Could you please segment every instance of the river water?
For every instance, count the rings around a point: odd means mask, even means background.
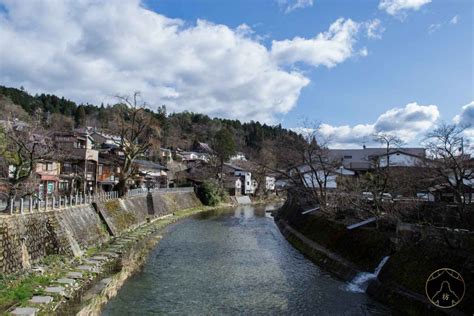
[[[347,284],[338,280],[320,269],[290,245],[280,233],[268,211],[271,207],[240,206],[236,208],[199,214],[168,227],[164,237],[152,252],[142,271],[129,279],[116,296],[104,308],[103,315],[238,315],[384,315],[391,314],[391,310],[373,300],[364,293],[355,293],[347,290]]]

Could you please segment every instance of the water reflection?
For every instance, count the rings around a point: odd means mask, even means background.
[[[236,218],[240,218],[249,219],[254,217],[255,216],[254,209],[253,207],[245,206],[240,206],[236,208],[235,207],[234,217]]]
[[[109,302],[104,311],[103,315],[143,315],[166,314],[189,315],[255,314],[344,315],[389,314],[389,310],[373,301],[363,293],[352,293],[342,290],[343,283],[320,270],[297,251],[283,238],[274,223],[273,219],[267,216],[272,206],[255,207],[247,205],[241,207],[220,210],[199,215],[170,227],[168,233],[153,251],[142,272],[130,279],[115,298]]]

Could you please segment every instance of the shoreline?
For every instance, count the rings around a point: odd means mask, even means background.
[[[236,205],[228,203],[222,203],[214,207],[206,206],[178,211],[171,216],[156,219],[152,222],[136,228],[128,233],[132,233],[137,230],[145,228],[149,226],[156,226],[155,230],[123,252],[120,257],[121,262],[116,262],[119,266],[117,272],[112,273],[105,277],[108,281],[104,285],[85,301],[79,297],[79,302],[71,305],[76,305],[74,312],[81,316],[100,315],[103,308],[113,297],[115,297],[121,288],[129,278],[142,269],[147,260],[149,254],[159,243],[162,237],[161,233],[166,227],[179,221],[197,214],[208,212],[216,210],[241,206],[245,206],[245,204],[240,205]],[[276,202],[281,202],[280,199],[265,199],[261,200],[253,200],[249,205],[257,205],[270,204]],[[101,283],[104,278],[101,277],[94,280],[93,284],[89,289],[77,295],[86,294],[96,285]],[[71,304],[65,304],[65,309],[70,313]]]
[[[92,315],[100,315],[102,309],[111,298],[115,297],[120,289],[130,277],[141,270],[147,259],[150,252],[159,242],[162,237],[161,232],[168,226],[193,215],[225,207],[227,205],[220,205],[216,207],[202,207],[197,210],[191,209],[179,211],[174,214],[170,217],[156,220],[139,228],[153,227],[153,231],[149,234],[142,236],[144,237],[127,249],[120,255],[120,266],[119,271],[108,276],[108,282],[105,284],[84,302],[83,298],[79,308],[76,308],[77,315],[87,316]],[[96,285],[102,281],[97,280]]]
[[[394,252],[392,263],[387,264],[387,271],[381,271],[382,277],[371,280],[367,283],[367,287],[366,294],[380,302],[392,308],[395,313],[402,313],[408,315],[468,315],[458,309],[445,309],[441,310],[430,304],[424,295],[417,293],[406,287],[401,285],[390,275],[390,271],[401,264],[400,258]],[[287,218],[281,214],[281,209],[274,213],[275,222],[280,231],[287,241],[310,260],[322,269],[327,271],[336,277],[346,282],[350,282],[358,273],[365,272],[366,269],[361,269],[361,265],[346,255],[343,255],[334,249],[329,248],[319,242],[310,238],[289,223]],[[332,236],[338,239],[338,242],[346,243],[350,235],[345,235],[336,229],[326,231],[320,233],[325,237]],[[305,226],[304,231],[313,230],[319,231],[320,225],[313,226]],[[352,239],[352,247],[357,247],[365,243],[358,242],[357,246]],[[366,246],[371,247],[369,242]]]

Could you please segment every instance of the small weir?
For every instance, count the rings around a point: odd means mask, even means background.
[[[389,258],[389,256],[385,256],[380,262],[373,273],[367,272],[362,272],[356,275],[356,276],[348,285],[347,283],[346,290],[347,290],[351,292],[361,293],[365,293],[366,289],[367,289],[368,283],[371,280],[376,279],[384,265],[385,265]]]

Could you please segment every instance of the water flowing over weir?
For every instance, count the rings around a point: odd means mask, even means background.
[[[388,260],[390,256],[387,256],[383,258],[382,259],[378,265],[373,273],[367,272],[362,272],[358,274],[357,275],[345,288],[349,291],[354,292],[363,293],[366,291],[368,283],[371,280],[376,279],[380,272],[383,267]]]
[[[364,293],[356,293],[347,291],[343,288],[345,284],[320,269],[289,244],[279,231],[265,206],[259,207],[244,205],[235,208],[199,214],[169,227],[160,243],[151,253],[142,271],[128,280],[116,296],[104,308],[103,315],[142,315],[165,314],[192,315],[279,314],[316,315],[389,315],[391,310],[373,300]]]

